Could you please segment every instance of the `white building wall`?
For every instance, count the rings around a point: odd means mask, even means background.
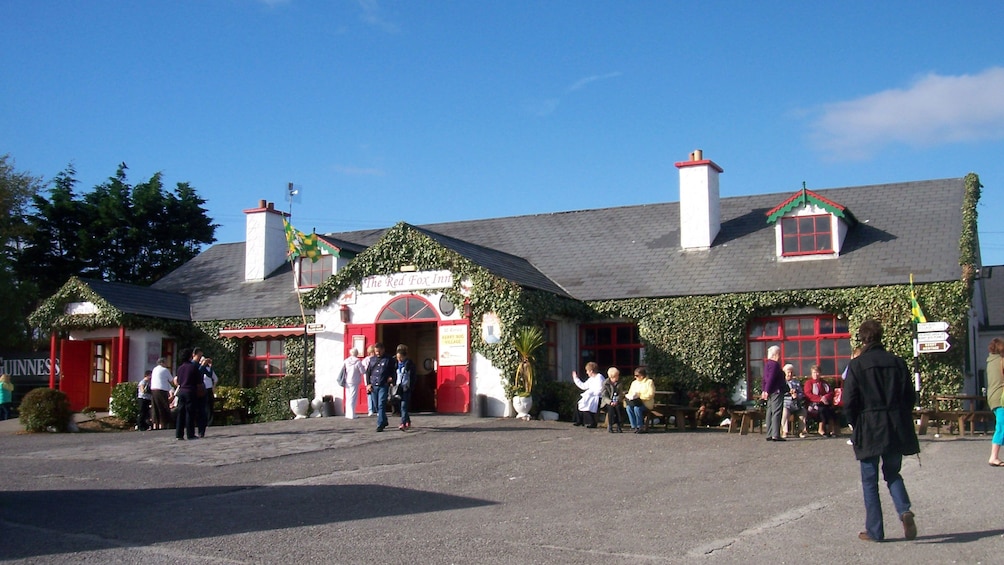
[[[325,331],[315,335],[315,399],[329,394],[336,399],[336,414],[343,414],[344,389],[335,383],[344,358],[344,342],[352,337],[344,335],[346,325],[341,322],[340,306],[336,300],[329,304],[314,311],[316,322],[325,325]],[[478,410],[478,394],[489,396],[489,416],[503,416],[505,397],[499,372],[486,358],[473,352],[470,361],[471,413],[476,414]],[[356,303],[348,305],[351,311],[350,324],[372,324],[387,303],[406,294],[372,293],[356,293]],[[437,309],[442,293],[420,295],[435,308],[441,320],[462,320],[462,307],[458,306],[450,316],[445,316]],[[480,334],[476,335],[472,332],[469,337],[472,341],[481,339]]]
[[[128,347],[129,358],[127,363],[128,381],[137,382],[141,380],[145,371],[152,369],[160,355],[162,339],[166,336],[160,331],[144,330],[131,329],[126,331],[126,338],[129,342]],[[72,340],[110,340],[119,337],[118,328],[107,328],[91,331],[72,331],[68,337]]]

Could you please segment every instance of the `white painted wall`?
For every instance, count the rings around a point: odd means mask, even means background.
[[[128,348],[128,381],[137,382],[142,379],[144,371],[152,369],[160,355],[161,349],[161,341],[165,336],[162,332],[151,330],[138,330],[134,329],[126,331],[126,337],[129,342]],[[70,333],[70,340],[110,340],[119,336],[118,330],[114,328],[108,328],[91,331],[74,331]]]

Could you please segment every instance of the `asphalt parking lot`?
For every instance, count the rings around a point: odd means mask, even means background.
[[[844,439],[807,438],[772,444],[759,434],[741,436],[716,429],[639,435],[573,428],[569,423],[419,415],[411,432],[374,432],[374,419],[325,418],[212,428],[204,440],[176,442],[171,431],[61,434],[15,434],[9,424],[0,427],[0,529],[0,559],[13,563],[554,563],[956,563],[999,563],[1003,528],[997,494],[1004,470],[987,466],[989,437],[922,437],[922,457],[906,459],[904,474],[917,517],[919,538],[906,542],[884,490],[887,543],[859,542],[863,513],[856,461]]]

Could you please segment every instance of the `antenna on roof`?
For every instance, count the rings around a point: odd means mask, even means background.
[[[802,205],[806,205],[808,201],[807,198],[807,192],[806,183],[807,182],[803,181],[802,186]]]
[[[289,214],[291,218],[292,205],[294,202],[298,204],[302,202],[301,191],[302,193],[302,187],[291,182],[288,182],[285,198],[288,204]]]

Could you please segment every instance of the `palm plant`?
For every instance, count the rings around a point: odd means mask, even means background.
[[[513,340],[513,347],[519,358],[513,386],[515,396],[529,397],[534,383],[534,373],[535,353],[545,342],[542,330],[536,326],[523,326],[515,332]]]

